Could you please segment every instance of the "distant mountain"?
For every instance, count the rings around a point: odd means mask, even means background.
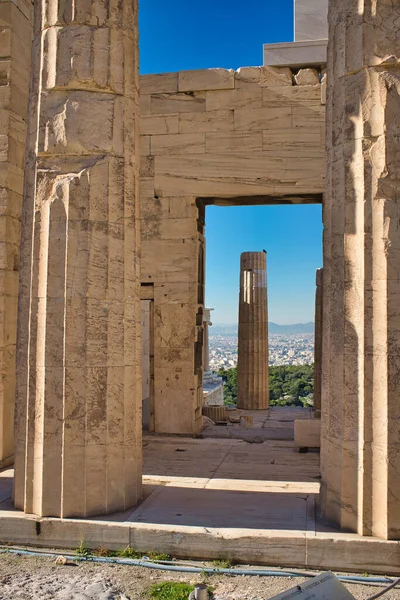
[[[269,329],[269,333],[274,334],[295,334],[314,333],[314,322],[302,323],[296,324],[280,325],[269,321],[268,325]]]
[[[238,331],[238,325],[236,324],[214,324],[212,326],[209,330],[210,334],[212,334],[237,335]]]
[[[272,322],[268,322],[269,334],[284,334],[288,335],[297,334],[314,333],[314,322],[285,325],[280,325]],[[238,324],[214,324],[210,329],[210,335],[237,335],[238,329]]]

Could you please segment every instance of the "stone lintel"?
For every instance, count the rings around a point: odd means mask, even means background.
[[[327,39],[297,42],[290,42],[274,44],[264,44],[264,66],[286,67],[299,68],[311,65],[325,65],[327,58]]]

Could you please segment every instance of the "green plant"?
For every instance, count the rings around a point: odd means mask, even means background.
[[[137,559],[142,558],[143,554],[135,550],[129,546],[128,546],[124,549],[119,551],[118,550],[116,554],[118,557],[125,558]]]
[[[148,591],[148,597],[153,599],[160,600],[187,600],[190,593],[194,590],[194,586],[190,585],[186,583],[176,582],[167,582],[169,581],[155,584],[150,587]]]
[[[172,558],[169,554],[163,553],[158,553],[154,551],[150,551],[147,555],[151,561],[168,561],[172,560]]]
[[[79,546],[77,547],[75,551],[78,556],[86,557],[89,556],[90,552],[88,548],[86,546],[85,548],[84,539],[81,539]]]
[[[206,582],[206,580],[209,576],[209,573],[207,573],[206,568],[204,565],[201,569],[200,573],[200,577],[202,581],[202,582]]]
[[[217,559],[212,562],[213,566],[220,569],[228,569],[232,567],[233,565],[232,561],[229,559]]]

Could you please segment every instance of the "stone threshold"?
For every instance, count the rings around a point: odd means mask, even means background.
[[[102,546],[111,549],[119,549],[130,546],[141,552],[153,550],[169,554],[180,559],[191,559],[214,560],[219,558],[230,559],[238,563],[290,568],[294,567],[318,570],[334,570],[346,572],[365,572],[377,574],[400,575],[400,542],[379,540],[371,537],[363,537],[353,534],[334,532],[317,532],[241,529],[236,527],[226,528],[175,526],[147,523],[120,523],[104,520],[85,520],[46,518],[39,518],[14,511],[2,511],[0,518],[0,543],[40,547],[74,549],[84,540],[85,546],[91,548]]]

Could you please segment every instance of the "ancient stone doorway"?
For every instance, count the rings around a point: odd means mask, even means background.
[[[214,70],[141,76],[141,181],[140,200],[141,230],[141,281],[154,283],[155,331],[155,432],[191,435],[199,432],[202,425],[201,415],[203,323],[205,306],[202,297],[201,269],[205,208],[208,204],[224,206],[321,203],[324,186],[325,109],[322,83],[316,72],[311,83],[295,79],[290,68],[277,69],[256,67],[236,71]]]

